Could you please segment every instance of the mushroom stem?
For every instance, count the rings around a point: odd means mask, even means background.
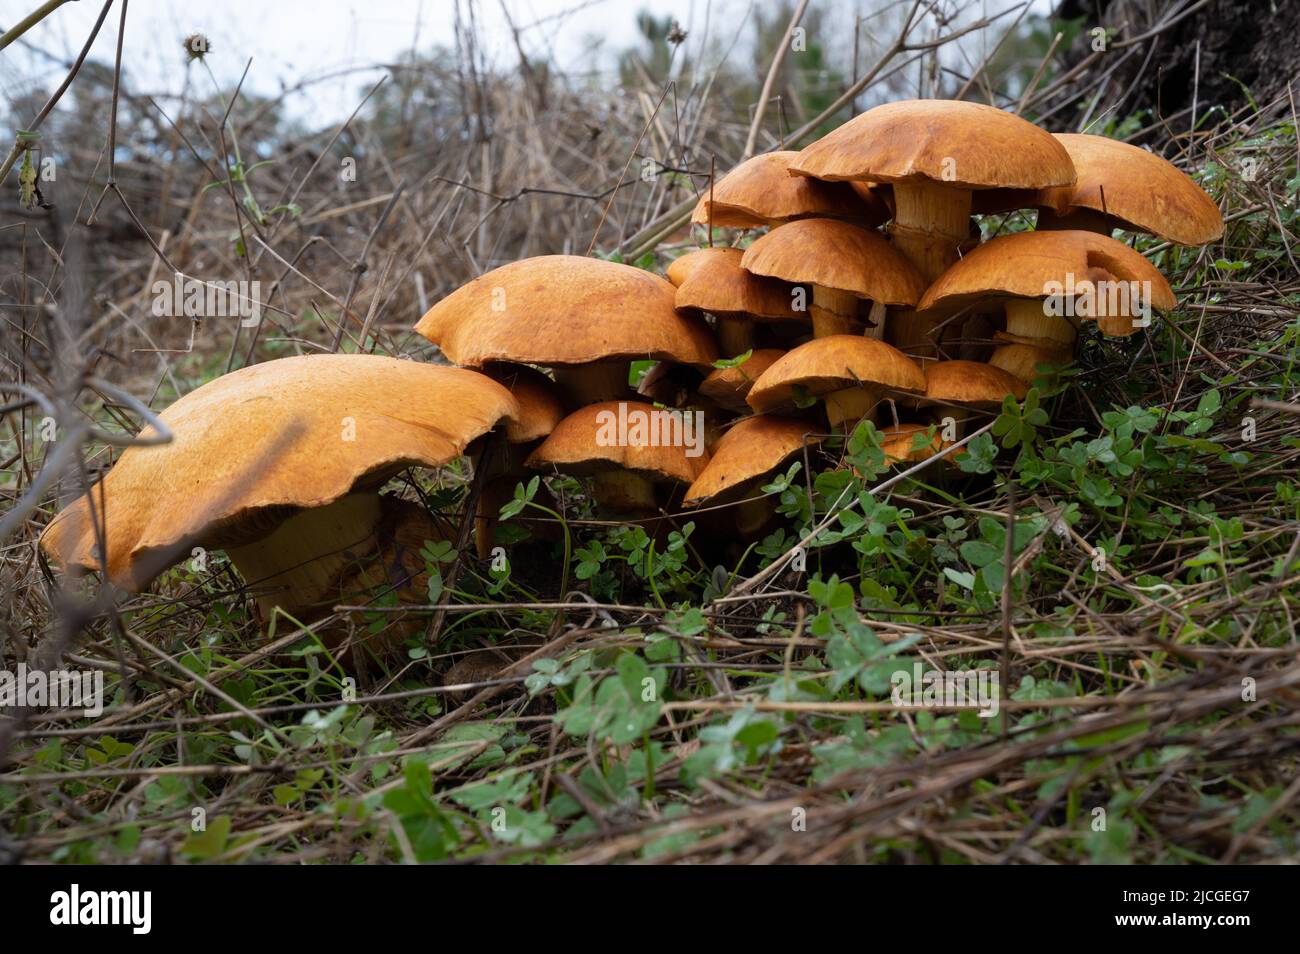
[[[966,424],[972,413],[971,408],[955,405],[943,405],[935,411],[936,423],[939,427],[938,434],[942,441],[956,441],[964,437]],[[945,433],[945,421],[948,417],[952,419],[954,426],[951,433]]]
[[[555,368],[556,382],[575,406],[583,406],[626,397],[630,388],[628,381],[628,365],[626,361],[599,361],[583,365]]]
[[[745,500],[737,506],[734,521],[736,529],[742,538],[755,538],[776,513],[775,499],[767,495]]]
[[[852,431],[861,419],[870,416],[882,396],[879,388],[861,385],[831,392],[824,399],[827,418],[832,430]]]
[[[928,181],[900,181],[894,183],[895,216],[889,232],[893,243],[917,268],[927,282],[932,282],[957,259],[959,246],[969,238],[971,207],[971,190]]]
[[[852,293],[814,284],[812,290],[811,313],[814,337],[819,338],[837,334],[858,334],[861,327],[854,317],[858,307],[858,298]]]
[[[612,470],[596,474],[593,480],[593,497],[604,507],[614,512],[630,514],[651,513],[658,511],[653,482],[648,478],[628,470]]]
[[[721,353],[725,357],[734,357],[753,349],[755,345],[754,324],[750,319],[719,317],[717,321],[717,337]]]
[[[480,560],[488,560],[495,545],[495,531],[499,521],[500,508],[513,497],[513,492],[520,479],[518,475],[509,474],[491,479],[485,482],[480,492],[474,530],[476,551]]]
[[[1014,298],[1005,301],[1006,332],[1018,337],[1044,339],[1065,348],[1072,347],[1077,336],[1076,326],[1065,315],[1048,315],[1044,299]]]
[[[883,302],[872,301],[869,314],[862,336],[879,340],[884,340],[886,313],[886,307]]]
[[[1036,228],[1041,231],[1050,230],[1075,230],[1092,232],[1110,236],[1115,228],[1114,219],[1102,212],[1079,206],[1062,215],[1047,207],[1039,207]]]
[[[400,556],[392,546],[393,533],[380,530],[386,518],[414,540],[441,536],[429,515],[415,504],[375,493],[354,493],[326,506],[304,510],[286,520],[270,535],[248,545],[226,548],[227,555],[253,593],[263,621],[269,621],[277,607],[305,622],[326,614],[335,600],[363,585],[370,573],[364,568],[360,574],[352,572],[356,567],[373,562],[384,564],[375,581],[400,586],[410,580],[411,572],[395,573]]]
[[[958,259],[958,248],[970,237],[971,191],[928,181],[898,181],[893,186],[895,209],[894,220],[889,227],[890,240],[918,270],[927,283],[931,283]],[[896,347],[918,360],[939,357],[938,341],[931,335],[939,321],[937,317],[909,310],[897,313],[891,320],[890,337]]]

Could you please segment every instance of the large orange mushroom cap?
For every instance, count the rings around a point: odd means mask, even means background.
[[[960,189],[1040,189],[1074,184],[1075,174],[1067,149],[1044,130],[1008,112],[981,104],[947,100],[908,100],[879,105],[855,117],[802,150],[790,166],[792,173],[824,180],[871,180],[877,182],[927,180]]]
[[[751,388],[746,399],[751,408],[761,413],[792,405],[799,387],[812,396],[820,396],[859,385],[869,385],[892,391],[919,394],[925,391],[925,374],[917,364],[904,353],[880,340],[852,335],[832,335],[810,341],[788,352],[760,375]]]
[[[1205,244],[1223,236],[1224,223],[1217,204],[1192,179],[1168,161],[1142,148],[1103,136],[1084,134],[1055,134],[1071,158],[1078,177],[1075,186],[1043,190],[1037,204],[1063,215],[1080,208],[1109,215],[1117,228],[1151,234],[1178,244],[1192,246]]]
[[[806,422],[770,416],[756,416],[739,421],[726,432],[715,446],[708,465],[686,491],[684,503],[691,506],[734,490],[776,469],[801,450],[812,439]]]
[[[170,443],[129,448],[92,491],[96,518],[105,522],[108,578],[125,589],[139,591],[192,543],[218,549],[250,543],[273,532],[282,520],[302,509],[326,506],[356,490],[375,489],[407,466],[439,467],[458,457],[472,440],[520,414],[515,400],[501,384],[472,371],[366,354],[293,356],[250,366],[218,378],[185,395],[158,416],[174,435]],[[59,564],[89,570],[100,569],[89,501],[84,496],[59,513],[41,535],[41,547]]]
[[[709,328],[698,318],[675,311],[675,290],[667,280],[640,269],[596,258],[558,255],[531,258],[501,266],[471,281],[434,305],[419,321],[415,330],[438,346],[453,363],[475,368],[492,361],[512,361],[551,367],[564,367],[617,359],[662,359],[703,367],[711,366],[718,353]]]
[[[888,211],[880,200],[870,193],[862,194],[842,185],[789,175],[790,162],[800,154],[795,151],[783,150],[755,156],[741,163],[715,183],[712,190],[712,223],[714,227],[752,228],[805,217],[833,217],[878,224],[888,218]],[[707,189],[693,212],[692,222],[702,226],[710,223],[710,196]]]
[[[991,297],[1046,298],[1052,293],[1048,287],[1054,283],[1064,284],[1071,275],[1077,286],[1087,280],[1149,283],[1151,306],[1160,311],[1173,310],[1176,301],[1169,283],[1143,255],[1123,243],[1098,233],[1076,230],[1013,233],[993,239],[977,247],[939,276],[927,289],[918,306],[919,310],[958,308]]]
[[[881,235],[845,222],[829,219],[804,219],[788,223],[772,230],[753,243],[744,253],[742,264],[747,271],[793,283],[818,285],[888,305],[915,306],[924,290],[924,281],[915,268]]]

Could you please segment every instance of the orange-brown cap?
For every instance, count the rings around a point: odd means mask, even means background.
[[[802,150],[789,168],[795,173],[825,180],[868,179],[879,183],[923,179],[958,188],[977,189],[1001,188],[1038,189],[1074,184],[1075,175],[1068,152],[1049,133],[1010,113],[982,104],[945,100],[908,100],[881,105],[862,113]]]
[[[799,154],[794,151],[777,151],[755,156],[741,163],[714,184],[712,192],[713,227],[750,228],[765,226],[772,223],[813,216],[841,218],[878,224],[887,218],[887,211],[880,200],[869,194],[863,195],[842,185],[789,175],[789,163]],[[710,194],[706,188],[692,215],[692,223],[708,226],[709,221]]]
[[[880,429],[882,449],[889,464],[904,462],[918,462],[929,458],[942,449],[946,445],[937,432],[927,442],[923,442],[921,447],[916,447],[916,435],[924,437],[930,426],[915,424],[901,424]]]
[[[1038,204],[1062,214],[1081,208],[1103,213],[1115,220],[1115,228],[1148,233],[1181,245],[1201,245],[1221,238],[1225,226],[1218,206],[1192,179],[1168,161],[1144,149],[1103,136],[1084,134],[1055,134],[1070,156],[1078,176],[1075,186],[1041,192]]]
[[[1022,340],[1000,345],[994,351],[988,362],[992,366],[1007,372],[1021,380],[1031,382],[1040,376],[1036,369],[1038,365],[1050,365],[1060,368],[1070,364],[1071,359],[1070,350],[1050,347],[1050,343],[1042,344],[1031,344]]]
[[[924,281],[913,265],[881,235],[845,222],[825,218],[796,220],[774,229],[758,239],[745,252],[741,265],[750,272],[799,284],[813,284],[850,293],[859,297],[890,305],[915,306],[924,290]]]
[[[609,359],[669,359],[684,364],[710,366],[717,356],[716,345],[707,326],[698,318],[680,314],[674,309],[675,289],[665,280],[641,269],[596,258],[556,255],[525,259],[497,268],[468,283],[433,306],[419,321],[415,330],[436,344],[453,363],[476,368],[491,361],[513,361],[550,367],[578,365]]]
[[[507,388],[517,401],[519,408],[518,420],[507,422],[505,429],[506,440],[511,443],[526,443],[547,436],[566,414],[557,384],[539,370],[524,365],[509,363],[495,363],[482,368],[484,373]]]
[[[745,362],[735,366],[717,369],[707,376],[698,388],[700,394],[728,410],[740,413],[749,411],[745,398],[755,381],[786,352],[780,349],[759,349],[753,351]]]
[[[690,420],[678,412],[635,401],[608,401],[584,407],[566,416],[524,463],[531,469],[556,469],[562,472],[582,476],[618,469],[631,471],[660,482],[673,481],[692,483],[710,461],[707,449],[696,456],[688,456],[684,430]],[[673,440],[674,426],[681,428],[675,433],[683,439]],[[638,432],[636,421],[644,421]],[[701,450],[704,437],[699,435]],[[676,424],[670,419],[677,416]]]
[[[690,259],[677,274],[685,276],[677,283],[676,308],[684,310],[707,312],[721,316],[749,316],[757,319],[780,320],[807,320],[807,312],[795,312],[793,305],[794,287],[788,283],[754,274],[740,266],[745,253],[741,249],[717,247],[696,250],[678,259],[674,265]]]
[[[1165,312],[1175,307],[1175,298],[1167,281],[1144,256],[1123,243],[1098,233],[1076,230],[1048,231],[1006,234],[979,246],[945,271],[927,288],[917,310],[958,308],[991,297],[1047,298],[1056,284],[1067,286],[1071,275],[1077,287],[1094,275],[1093,281],[1109,275],[1109,282],[1149,282],[1152,308]]]
[[[863,384],[897,392],[924,393],[926,385],[925,373],[909,356],[883,341],[854,335],[832,335],[810,341],[788,352],[769,367],[752,386],[746,402],[756,411],[761,413],[793,404],[798,387],[812,396],[818,396]]]
[[[260,540],[298,509],[328,505],[355,490],[376,488],[407,466],[439,467],[458,457],[469,442],[490,430],[500,419],[518,420],[518,403],[503,386],[473,371],[365,354],[292,356],[251,366],[215,379],[182,397],[158,416],[174,435],[170,443],[128,448],[110,471],[93,489],[96,514],[106,521],[107,575],[117,586],[138,591],[166,567],[159,564],[193,543],[216,549]],[[41,535],[41,546],[57,563],[88,570],[100,569],[88,500],[84,496],[58,514]]]
[[[756,416],[739,421],[726,432],[715,447],[708,465],[686,491],[684,504],[691,506],[737,488],[778,468],[812,440],[807,423],[801,421],[769,416]]]
[[[984,406],[1000,404],[1006,395],[1011,394],[1018,400],[1023,398],[1027,391],[1027,384],[1005,371],[984,363],[961,360],[927,362],[924,370],[926,403]]]

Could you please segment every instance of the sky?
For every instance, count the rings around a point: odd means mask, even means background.
[[[373,64],[398,59],[414,47],[423,52],[454,42],[454,0],[130,0],[124,52],[132,90],[167,97],[181,92],[186,71],[181,41],[196,30],[209,36],[212,50],[208,61],[219,82],[232,86],[252,56],[247,86],[258,93],[274,93],[305,78],[328,77],[286,101],[288,113],[324,125],[344,119],[358,103],[360,91],[375,83],[383,71]],[[688,32],[687,44],[729,43],[738,26],[753,9],[777,9],[773,0],[504,0],[474,0],[489,61],[510,69],[518,62],[504,9],[521,33],[521,43],[530,56],[550,56],[563,71],[612,70],[614,52],[637,42],[636,12],[649,5],[658,16],[673,15]],[[79,0],[67,3],[0,55],[0,92],[7,101],[34,87],[52,89],[67,71],[45,54],[70,62],[86,39],[102,6],[101,0]],[[870,13],[901,0],[817,0],[835,37],[851,39],[855,15]],[[121,7],[113,6],[91,55],[111,63]],[[0,25],[8,25],[39,5],[39,0],[0,0]],[[970,0],[972,15],[1006,9],[1016,0]],[[602,37],[606,53],[593,65],[588,56],[591,36]],[[1036,10],[1049,6],[1048,0],[1033,0]],[[940,0],[941,5],[954,6],[957,0]]]

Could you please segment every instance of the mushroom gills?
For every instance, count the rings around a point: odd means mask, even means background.
[[[1038,212],[1036,230],[1069,230],[1086,231],[1111,236],[1115,228],[1115,220],[1105,213],[1085,207],[1074,207],[1062,215],[1049,207],[1041,207]]]
[[[555,380],[574,406],[583,406],[626,397],[630,389],[628,382],[628,362],[621,360],[591,362],[584,365],[559,367],[555,368]]]
[[[611,470],[598,473],[593,477],[592,489],[594,499],[610,511],[635,515],[658,512],[653,481],[643,475],[627,470]]]
[[[274,532],[254,543],[226,548],[227,555],[254,595],[262,619],[269,621],[277,608],[304,623],[321,615],[325,603],[353,590],[357,581],[372,574],[349,572],[377,557],[384,565],[386,582],[399,585],[410,580],[409,571],[402,580],[388,564],[391,556],[380,529],[386,517],[423,538],[441,536],[432,519],[421,507],[397,498],[366,492],[350,494],[327,506],[304,510],[282,522]]]

